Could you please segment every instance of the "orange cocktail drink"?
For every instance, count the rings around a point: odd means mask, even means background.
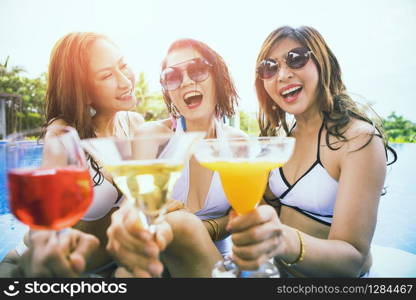
[[[229,138],[205,139],[198,142],[194,154],[199,163],[203,166],[219,173],[223,189],[229,203],[236,213],[240,215],[246,214],[254,210],[261,200],[265,190],[268,180],[269,172],[273,169],[280,167],[289,160],[294,148],[295,139],[291,137],[244,137],[240,138]],[[226,256],[223,260],[218,262],[213,269],[212,274],[213,277],[279,277],[279,272],[275,265],[269,262],[262,264],[258,270],[252,272],[248,275],[243,273],[233,261],[230,256]]]
[[[224,191],[230,204],[238,214],[244,214],[253,210],[261,200],[267,184],[269,172],[273,169],[281,166],[284,164],[275,161],[251,160],[238,159],[236,160],[222,160],[205,162],[201,161],[201,165],[207,168],[218,172],[220,176]]]

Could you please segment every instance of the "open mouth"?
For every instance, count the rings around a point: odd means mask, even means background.
[[[185,103],[189,108],[193,108],[200,105],[202,101],[203,97],[203,96],[200,92],[194,91],[190,92],[189,92],[184,95],[183,99]]]
[[[281,93],[281,96],[286,99],[292,98],[297,96],[301,91],[303,89],[302,86],[298,86],[288,89]]]

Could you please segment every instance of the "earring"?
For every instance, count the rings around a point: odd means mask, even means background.
[[[90,105],[89,108],[89,113],[91,117],[94,117],[96,114],[97,113],[95,109]]]
[[[176,107],[172,102],[170,105],[170,110],[172,115],[176,118],[182,117],[181,116],[181,115]]]
[[[277,107],[274,103],[272,106],[272,110],[275,111],[277,110]]]

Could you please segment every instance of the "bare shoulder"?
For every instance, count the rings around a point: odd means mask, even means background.
[[[47,128],[50,128],[56,126],[68,126],[68,124],[62,119],[54,119],[48,126]]]
[[[368,168],[368,164],[377,164],[386,165],[386,160],[385,148],[383,139],[374,134],[379,134],[375,127],[365,121],[357,120],[352,120],[343,134],[346,138],[346,140],[339,143],[334,143],[335,147],[339,149],[336,151],[331,151],[337,158],[340,168],[344,169],[347,168],[361,168],[365,167]]]
[[[368,144],[371,144],[372,147],[379,148],[384,148],[383,144],[383,140],[379,137],[374,135],[379,133],[375,127],[367,122],[361,120],[353,119],[350,123],[344,134],[347,139],[347,145],[349,150],[359,149]]]
[[[145,135],[158,134],[165,134],[172,133],[171,126],[171,122],[168,118],[164,120],[153,121],[145,122],[139,126],[135,132],[136,135],[140,135],[147,134]]]
[[[234,127],[228,125],[224,125],[223,128],[225,136],[225,137],[230,138],[245,138],[249,136],[243,131]]]
[[[48,138],[46,137],[58,136],[61,131],[60,130],[58,127],[64,126],[68,126],[68,124],[62,119],[55,119],[47,126],[46,131],[45,137]]]
[[[136,112],[132,111],[128,111],[127,113],[129,118],[133,124],[133,126],[138,127],[144,123],[145,123],[145,121],[142,115]]]
[[[371,124],[365,121],[360,120],[356,119],[352,119],[349,124],[347,129],[345,133],[347,138],[352,138],[363,135],[368,135],[373,134],[377,132],[375,127]]]

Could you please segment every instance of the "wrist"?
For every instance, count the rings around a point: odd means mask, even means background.
[[[280,257],[280,261],[286,266],[291,267],[304,260],[305,250],[305,245],[303,237],[303,233],[296,229],[292,228],[290,230],[290,238],[288,238],[288,242],[287,243],[288,247],[286,247],[286,254]]]
[[[205,219],[207,220],[203,220],[203,222],[210,235],[211,238],[214,242],[219,240],[220,238],[221,233],[220,232],[220,227],[218,221],[217,221],[214,219]]]

